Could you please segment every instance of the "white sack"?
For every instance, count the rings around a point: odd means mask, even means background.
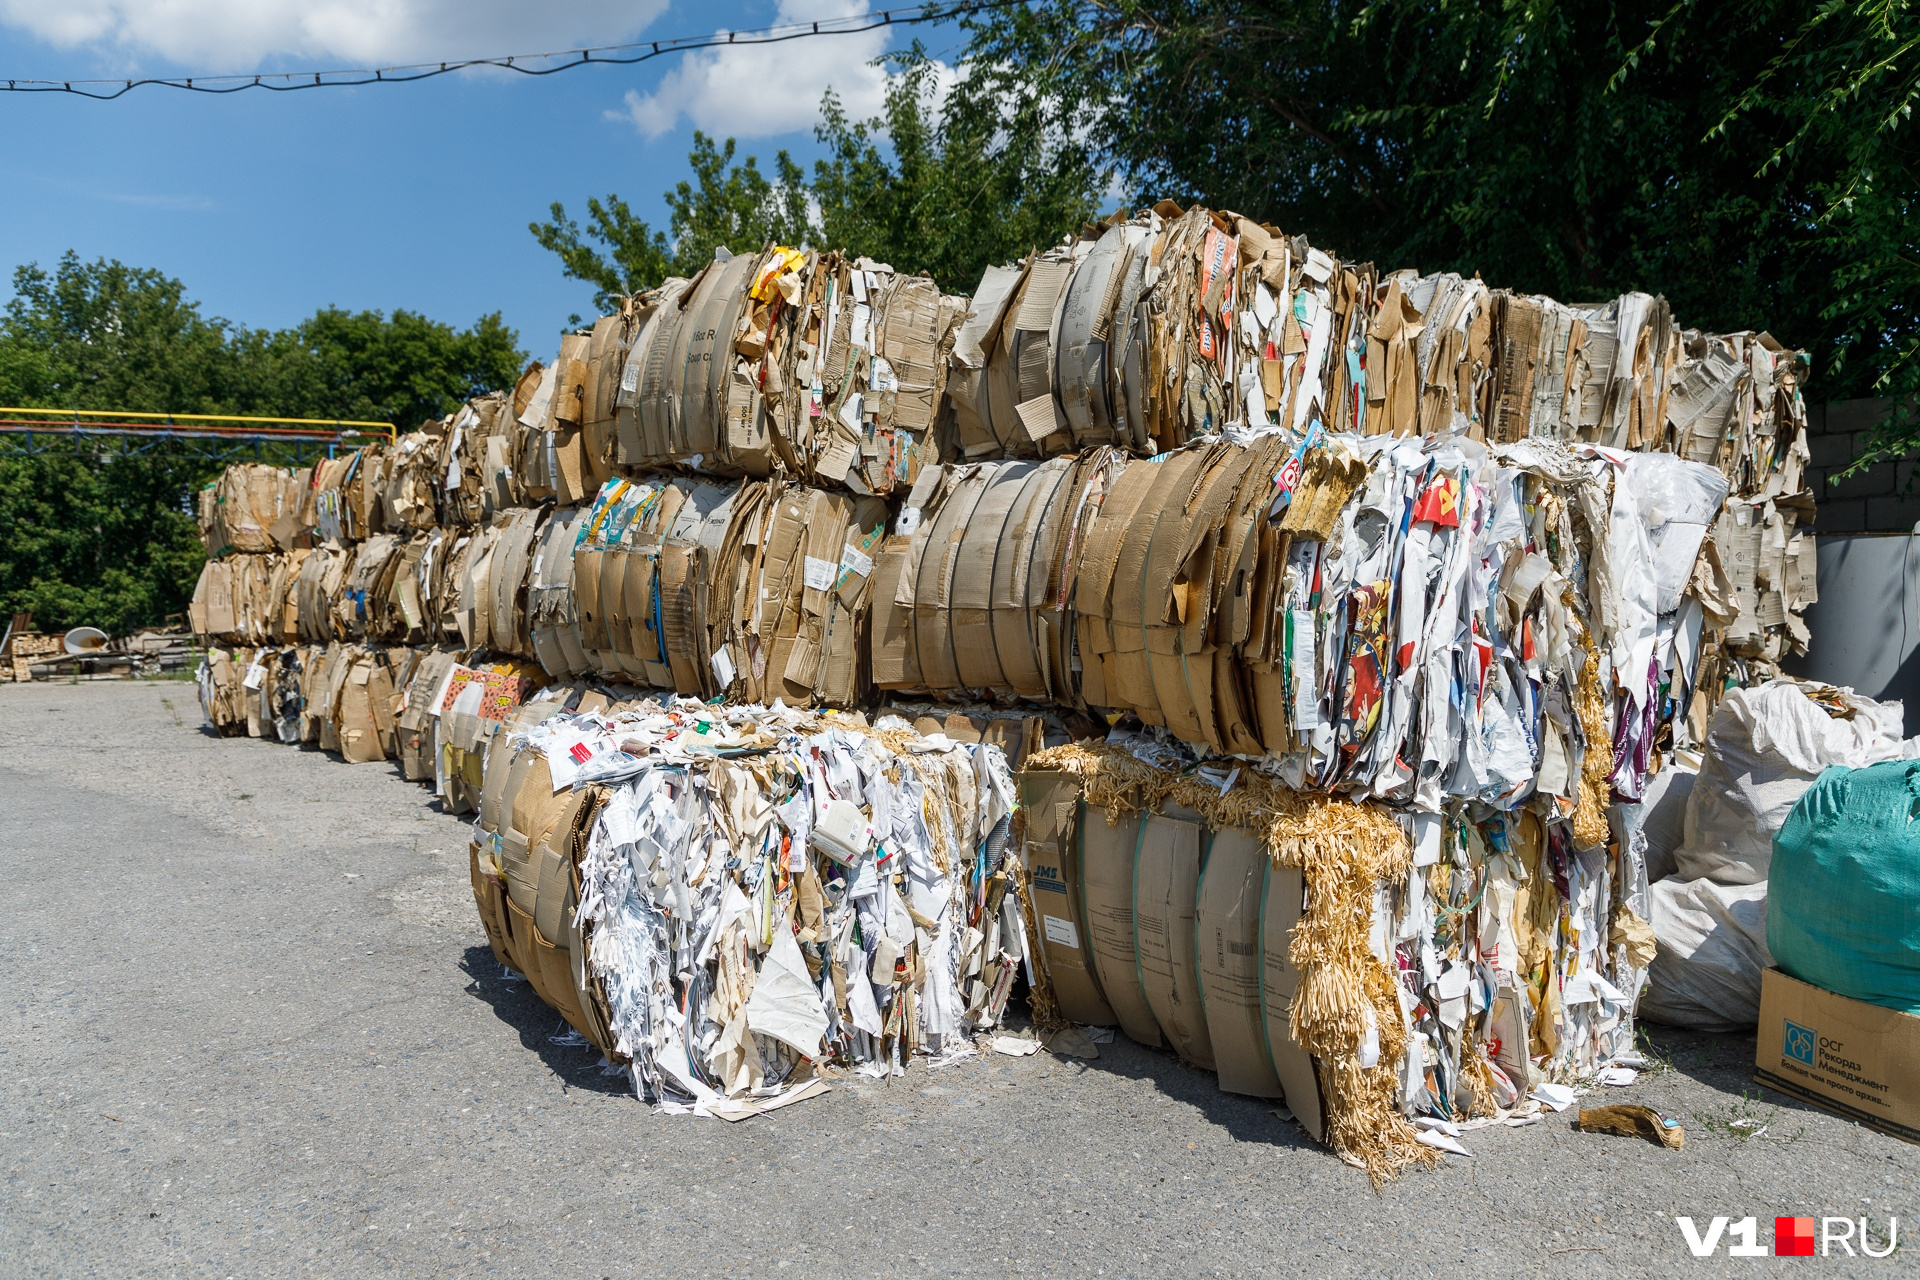
[[[1683,880],[1710,879],[1722,885],[1764,883],[1770,863],[1772,839],[1800,797],[1826,767],[1837,765],[1856,768],[1888,760],[1920,757],[1920,739],[1902,741],[1903,711],[1898,701],[1880,702],[1848,694],[1847,700],[1856,712],[1851,720],[1837,720],[1801,692],[1797,681],[1777,680],[1753,688],[1728,690],[1709,724],[1701,768],[1688,799],[1684,842],[1675,855],[1675,874]]]
[[[1638,807],[1638,825],[1645,838],[1646,869],[1649,880],[1659,881],[1675,874],[1676,855],[1684,840],[1686,816],[1692,791],[1698,772],[1699,765],[1674,757],[1660,773],[1649,779]]]
[[[1772,963],[1765,941],[1767,885],[1718,885],[1708,880],[1685,881],[1672,877],[1654,884],[1649,890],[1650,922],[1660,945],[1637,1009],[1641,1018],[1698,1031],[1723,1032],[1753,1027],[1757,1020],[1762,970]]]

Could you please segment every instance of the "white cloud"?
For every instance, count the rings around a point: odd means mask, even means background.
[[[0,0],[0,25],[23,31],[61,48],[89,50],[125,66],[157,57],[184,69],[208,72],[251,70],[274,58],[324,58],[339,65],[358,66],[527,53],[617,42],[637,34],[665,10],[668,0],[584,0],[531,4],[521,0],[51,0]]]
[[[623,111],[608,113],[611,118],[628,120],[648,139],[670,132],[684,116],[697,127],[718,136],[755,137],[806,131],[818,120],[820,102],[827,89],[833,89],[852,120],[865,120],[881,113],[888,78],[884,69],[870,64],[890,46],[890,29],[878,28],[854,34],[826,35],[772,44],[730,46],[685,55],[681,64],[667,73],[652,93],[627,92]],[[775,25],[853,16],[869,12],[867,0],[780,0]]]

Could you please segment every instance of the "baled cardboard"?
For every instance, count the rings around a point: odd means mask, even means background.
[[[1009,680],[998,654],[993,623],[994,587],[1003,570],[1010,576],[1024,549],[1007,536],[1008,520],[1028,474],[1037,469],[1033,463],[983,464],[985,484],[958,540],[947,609],[957,683],[962,689],[985,690],[1007,687]]]
[[[1123,1032],[1138,1043],[1157,1048],[1166,1042],[1142,984],[1142,970],[1135,949],[1134,867],[1137,850],[1143,836],[1143,816],[1131,815],[1110,823],[1102,815],[1091,813],[1081,825],[1082,879],[1085,892],[1085,916],[1097,983]]]
[[[488,647],[508,653],[530,656],[529,629],[526,616],[527,578],[531,563],[531,552],[543,511],[539,509],[519,508],[495,517],[497,537],[490,560],[488,592],[490,615]]]
[[[1066,687],[1055,680],[1062,669],[1049,633],[1049,572],[1055,557],[1055,543],[1066,523],[1066,500],[1072,496],[1074,466],[1068,459],[1055,459],[1029,471],[1009,513],[1002,548],[996,548],[990,608],[992,643],[1005,689],[1020,697],[1066,699]]]
[[[364,763],[384,760],[392,754],[395,743],[395,696],[390,671],[370,650],[356,647],[342,674],[334,710],[341,757],[348,763]]]
[[[435,649],[425,653],[415,666],[406,686],[402,707],[396,719],[397,752],[403,776],[412,781],[431,781],[434,777],[438,751],[436,706],[434,700],[457,656],[452,650]]]
[[[1258,834],[1241,828],[1225,828],[1212,834],[1197,891],[1196,926],[1200,992],[1208,1036],[1222,1090],[1266,1099],[1283,1095],[1270,1058],[1261,995],[1264,960],[1261,950],[1262,898],[1270,859]]]
[[[1118,561],[1133,525],[1149,497],[1156,473],[1150,463],[1129,462],[1109,486],[1086,534],[1082,556],[1076,573],[1074,601],[1082,667],[1079,673],[1081,697],[1086,704],[1098,706],[1127,705],[1119,701],[1120,678],[1115,669],[1116,595],[1126,584],[1117,582]],[[1137,608],[1138,587],[1132,593]]]
[[[637,329],[623,365],[616,397],[615,464],[622,468],[637,468],[665,457],[664,413],[657,406],[666,355],[681,317],[680,306],[690,282],[674,276],[663,283],[636,316]]]
[[[1023,272],[1020,267],[988,266],[973,295],[970,313],[956,332],[952,364],[948,376],[948,390],[955,407],[960,450],[963,458],[988,457],[1006,447],[995,420],[987,383],[988,356],[999,340],[1002,321]]]
[[[1112,310],[1119,281],[1115,274],[1125,258],[1125,233],[1120,226],[1108,228],[1074,267],[1059,320],[1059,344],[1055,352],[1055,379],[1057,399],[1077,443],[1105,443],[1113,436],[1113,417],[1105,366]]]
[[[1297,1045],[1291,1031],[1291,1007],[1300,985],[1300,972],[1290,957],[1291,933],[1305,911],[1304,880],[1298,868],[1268,865],[1263,876],[1259,939],[1262,959],[1261,996],[1265,1042],[1271,1066],[1290,1111],[1313,1138],[1324,1141],[1325,1125],[1324,1103],[1314,1059]]]
[[[965,688],[959,672],[952,593],[961,562],[961,548],[972,519],[994,473],[992,463],[963,468],[951,478],[951,484],[929,530],[913,584],[913,650],[924,688],[945,693]]]
[[[1143,821],[1135,853],[1133,909],[1135,948],[1141,987],[1155,1018],[1171,1047],[1186,1061],[1212,1071],[1214,1059],[1199,982],[1196,924],[1197,891],[1207,837],[1200,815],[1171,807],[1165,813],[1147,813]]]
[[[616,396],[632,333],[631,314],[624,312],[598,318],[585,345],[585,372],[581,400],[581,442],[586,484],[590,495],[611,477],[616,444]]]
[[[577,507],[555,510],[540,527],[529,567],[526,614],[533,658],[551,675],[562,679],[586,674],[592,669],[584,647],[574,601],[573,566],[576,538],[585,510]]]
[[[1081,843],[1082,826],[1090,820],[1105,825],[1099,815],[1087,816],[1081,801],[1079,778],[1069,773],[1032,770],[1017,774],[1025,823],[1025,853],[1044,964],[1061,1016],[1077,1024],[1107,1026],[1117,1021],[1098,984],[1085,908]]]

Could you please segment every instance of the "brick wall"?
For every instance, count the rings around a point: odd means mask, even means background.
[[[1873,427],[1887,416],[1891,402],[1885,399],[1861,399],[1808,405],[1809,486],[1818,505],[1816,530],[1821,533],[1907,532],[1920,522],[1920,458],[1880,463],[1845,479],[1839,477],[1865,442]]]

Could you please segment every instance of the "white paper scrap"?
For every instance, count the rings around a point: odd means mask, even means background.
[[[832,589],[840,568],[836,562],[806,555],[804,563],[803,580],[808,589],[826,590]]]
[[[1455,1139],[1437,1131],[1424,1130],[1417,1133],[1417,1140],[1423,1144],[1451,1154],[1469,1157],[1473,1154]]]
[[[1555,1111],[1563,1111],[1575,1101],[1578,1096],[1574,1090],[1567,1086],[1550,1082],[1537,1085],[1530,1095]]]
[[[1062,918],[1043,914],[1043,930],[1048,941],[1070,949],[1078,949],[1079,939],[1075,922]]]
[[[872,558],[850,543],[844,545],[840,563],[841,567],[859,577],[867,577],[872,571],[873,563]]]

